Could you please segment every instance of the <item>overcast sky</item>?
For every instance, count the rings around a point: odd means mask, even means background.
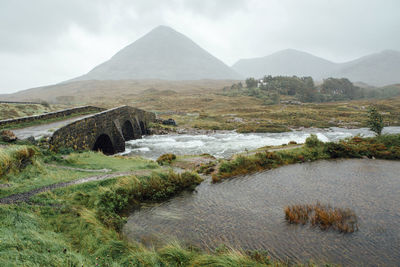
[[[0,0],[0,93],[9,93],[19,90],[56,83],[87,73],[94,67],[108,59],[119,50],[139,38],[158,25],[167,25],[184,34],[230,66],[241,58],[264,56],[283,49],[290,48],[301,50],[338,62],[349,60],[386,49],[400,50],[400,0],[89,0]]]

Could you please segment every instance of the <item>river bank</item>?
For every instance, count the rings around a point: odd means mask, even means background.
[[[182,240],[169,242],[156,249],[145,248],[141,242],[126,241],[121,231],[127,216],[134,210],[145,204],[161,203],[188,190],[192,190],[202,181],[196,173],[189,171],[178,174],[167,168],[160,166],[153,161],[137,156],[106,156],[97,152],[80,152],[64,151],[65,155],[56,154],[43,148],[28,146],[38,152],[26,154],[30,161],[7,170],[1,178],[1,183],[8,185],[0,188],[2,196],[7,197],[15,192],[22,193],[59,182],[65,182],[88,179],[86,183],[72,185],[31,196],[27,203],[0,205],[1,220],[0,225],[2,254],[0,258],[1,265],[9,265],[14,262],[18,265],[100,265],[125,266],[131,264],[174,266],[208,265],[213,266],[286,266],[289,262],[271,258],[272,253],[243,249],[239,246],[234,248],[221,247],[205,250],[193,244],[187,244]],[[391,140],[392,145],[383,147],[363,142],[357,143],[361,149],[364,145],[375,148],[367,151],[389,156],[386,152],[395,153],[399,152],[399,135],[391,138],[383,136],[387,140]],[[103,175],[106,168],[109,175],[125,172],[131,173],[120,177],[91,181],[87,178],[99,173]],[[19,161],[21,152],[9,159]],[[20,149],[18,146],[7,146],[1,149]],[[219,174],[224,160],[220,159]],[[303,157],[313,156],[313,150]],[[232,157],[233,162],[241,156]],[[191,169],[195,164],[190,165],[186,168]],[[27,146],[21,146],[23,152]],[[281,151],[267,153],[277,153]]]
[[[136,155],[155,160],[162,154],[171,153],[178,155],[193,155],[206,153],[218,158],[222,158],[227,159],[236,154],[254,150],[266,146],[278,146],[286,144],[292,141],[300,144],[305,142],[306,138],[315,133],[319,139],[324,142],[335,141],[335,142],[345,138],[353,137],[358,135],[366,137],[371,137],[375,134],[366,128],[349,129],[332,127],[327,129],[311,128],[295,131],[280,133],[249,133],[245,134],[232,131],[208,131],[202,130],[193,134],[177,134],[173,133],[165,135],[157,135],[145,136],[141,139],[138,139],[127,142],[126,147],[126,151],[121,155]],[[393,134],[400,133],[400,127],[384,127],[384,133]]]
[[[195,192],[184,192],[173,198],[160,204],[143,205],[140,210],[132,211],[122,232],[131,240],[139,241],[149,246],[161,246],[165,242],[176,239],[198,246],[206,250],[212,250],[224,244],[229,247],[238,248],[245,250],[265,250],[272,258],[293,263],[299,262],[306,263],[310,260],[321,265],[325,262],[347,266],[395,266],[400,259],[398,255],[400,236],[397,230],[400,225],[400,221],[396,219],[400,215],[397,205],[397,193],[400,188],[400,181],[397,174],[400,170],[400,165],[397,161],[362,159],[342,159],[338,160],[322,160],[308,163],[294,164],[271,170],[238,177],[215,184],[208,180],[197,186]],[[358,217],[359,229],[353,233],[346,234],[331,230],[322,230],[317,227],[291,224],[285,221],[284,207],[293,204],[318,202],[344,208],[351,208]]]

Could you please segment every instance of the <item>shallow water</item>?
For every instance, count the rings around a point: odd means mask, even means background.
[[[304,143],[306,138],[312,133],[316,134],[321,141],[336,141],[348,137],[357,135],[368,136],[373,136],[372,132],[365,128],[355,129],[330,128],[325,130],[321,129],[311,129],[281,133],[257,133],[241,134],[234,132],[217,133],[205,135],[172,134],[168,135],[159,135],[147,136],[142,139],[131,140],[126,143],[126,151],[122,154],[134,155],[138,155],[153,159],[157,159],[161,155],[167,153],[173,153],[179,155],[198,154],[207,153],[220,158],[226,158],[231,156],[236,153],[255,149],[263,146],[272,145],[279,145],[286,144],[291,141],[295,141],[299,143]],[[384,133],[400,133],[400,127],[385,127]]]
[[[379,265],[396,266],[400,263],[400,163],[395,161],[351,159],[353,160],[324,161],[286,166],[273,170],[228,180],[218,184],[211,184],[208,180],[198,186],[195,192],[186,192],[164,203],[145,207],[130,216],[124,228],[125,235],[132,240],[147,241],[160,238],[166,240],[175,238],[205,248],[213,248],[223,243],[236,248],[266,250],[275,258],[295,262],[304,262],[310,259],[320,262],[327,262],[352,266],[375,266]],[[284,207],[291,204],[312,203],[317,201],[339,207],[352,208],[359,218],[359,231],[351,234],[343,234],[333,231],[324,231],[309,226],[289,225],[284,219]]]

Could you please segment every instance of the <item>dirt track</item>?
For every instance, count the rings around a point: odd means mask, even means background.
[[[0,204],[14,204],[20,202],[28,202],[31,197],[39,193],[58,188],[85,183],[87,182],[103,180],[127,175],[138,174],[134,172],[115,172],[117,173],[98,175],[84,178],[72,181],[58,183],[46,186],[29,191],[8,196],[0,199]]]

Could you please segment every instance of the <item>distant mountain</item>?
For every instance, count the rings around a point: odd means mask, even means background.
[[[147,79],[180,80],[221,79],[240,79],[241,76],[221,61],[203,49],[187,37],[167,26],[159,26],[141,38],[121,50],[109,60],[99,65],[85,75],[76,78],[70,81],[93,80],[124,80]]]
[[[295,50],[287,49],[262,58],[242,59],[232,66],[234,70],[246,77],[254,77],[259,78],[265,75],[282,75],[311,76],[318,81],[330,77],[347,78],[354,82],[360,82],[375,86],[383,86],[400,82],[400,52],[392,50],[386,50],[380,53],[369,55],[350,62],[340,63],[335,63],[315,56],[311,54]]]
[[[386,50],[379,53],[373,54],[359,58],[359,59],[345,63],[339,64],[341,66],[335,72],[331,73],[331,76],[336,77],[345,77],[355,82],[361,82],[376,86],[381,86],[398,83],[400,82],[400,51]]]
[[[232,68],[246,77],[255,77],[259,78],[265,75],[273,75],[271,76],[282,75],[311,76],[317,79],[320,79],[324,77],[329,73],[335,70],[336,64],[327,60],[314,56],[311,54],[291,49],[286,49],[261,58],[242,59],[233,65]]]
[[[149,95],[152,91],[154,96],[158,91],[160,95],[171,94],[173,91],[180,94],[185,93],[201,94],[223,88],[237,82],[237,80],[196,80],[176,81],[155,79],[157,80],[146,79],[144,80],[91,80],[66,82],[42,87],[38,87],[20,91],[12,94],[0,95],[0,100],[11,101],[32,101],[39,102],[43,100],[51,102],[64,103],[68,102],[81,104],[86,103],[96,104],[111,103],[114,105],[126,103],[125,100],[131,100],[137,96],[143,94]],[[69,101],[71,98],[74,100]]]

